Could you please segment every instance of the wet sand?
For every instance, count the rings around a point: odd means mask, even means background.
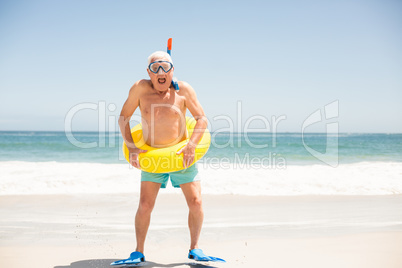
[[[200,245],[207,254],[227,259],[227,264],[205,263],[200,267],[402,267],[402,195],[374,196],[303,196],[281,197],[255,197],[228,195],[204,195],[205,220]],[[112,261],[125,258],[135,249],[134,217],[138,203],[138,194],[107,195],[0,196],[0,267],[53,267],[61,268],[108,267]],[[187,225],[187,209],[183,195],[177,194],[160,194],[154,210],[146,244],[146,267],[195,267],[194,262],[187,259],[189,236]]]

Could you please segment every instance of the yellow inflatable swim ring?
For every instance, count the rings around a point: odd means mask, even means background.
[[[131,134],[136,147],[148,151],[145,153],[141,153],[138,158],[141,167],[140,169],[147,172],[156,173],[165,173],[177,171],[184,169],[183,164],[183,154],[177,155],[176,153],[188,143],[189,139],[187,139],[173,146],[164,148],[155,148],[150,146],[145,143],[142,133],[142,127],[140,123],[131,129]],[[211,138],[210,132],[206,129],[195,150],[195,157],[192,165],[203,157],[209,149]],[[196,122],[195,118],[186,117],[186,125],[188,133],[188,137],[192,136]],[[125,143],[123,143],[123,152],[126,160],[129,162],[129,152]]]

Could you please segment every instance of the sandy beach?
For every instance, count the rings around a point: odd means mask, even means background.
[[[196,266],[194,262],[187,259],[189,239],[187,224],[187,210],[183,196],[179,194],[160,194],[154,211],[146,245],[146,267],[402,267],[402,195],[374,196],[304,196],[282,197],[253,197],[229,195],[204,195],[205,220],[200,245],[206,253],[226,259],[227,264],[205,263]],[[0,196],[1,235],[0,244],[0,267],[44,267],[61,268],[108,267],[112,261],[125,258],[135,249],[135,239],[133,222],[138,200],[138,194],[105,195],[53,195],[31,196]]]
[[[136,250],[135,219],[141,188],[141,180],[159,175],[142,173],[146,170],[167,175],[177,157],[192,161],[193,154],[198,173],[174,173],[187,181],[201,180],[204,218],[199,246],[206,255],[226,259],[226,263],[198,262],[188,259],[190,240],[187,203],[180,189],[172,187],[171,181],[159,192],[145,243],[145,262],[133,267],[198,268],[402,268],[402,0],[384,1],[117,1],[11,1],[0,1],[0,220],[0,268],[109,268],[112,262],[128,258]],[[124,156],[124,143],[132,148],[130,156],[138,156],[141,167]],[[129,137],[135,126],[141,126],[143,133],[133,132],[134,146]],[[188,116],[197,123],[186,125],[182,119]],[[165,16],[156,15],[160,9]],[[134,147],[148,150],[139,152]]]

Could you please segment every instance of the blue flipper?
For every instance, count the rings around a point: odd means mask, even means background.
[[[131,253],[129,258],[127,259],[119,260],[114,262],[110,264],[112,266],[117,265],[121,265],[138,264],[142,262],[145,262],[145,258],[143,254],[140,252],[136,251]]]
[[[201,249],[193,249],[192,251],[191,249],[188,255],[189,260],[190,259],[194,259],[196,261],[205,261],[222,262],[226,262],[226,261],[220,258],[209,256],[205,255]]]

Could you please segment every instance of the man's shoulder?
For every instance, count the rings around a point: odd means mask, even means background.
[[[139,93],[143,92],[151,87],[151,81],[146,79],[141,79],[134,83],[130,90],[130,93]]]
[[[142,80],[138,80],[133,86],[134,87],[147,87],[151,86],[151,80],[147,79],[140,79]]]
[[[184,81],[178,81],[179,88],[180,90],[178,91],[182,94],[187,95],[185,94],[190,94],[194,92],[194,90],[190,84]]]

